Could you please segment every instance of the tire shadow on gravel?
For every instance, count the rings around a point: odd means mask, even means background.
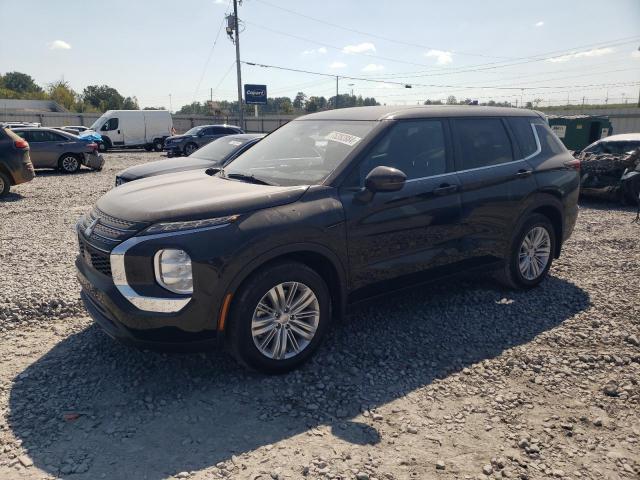
[[[2,197],[0,197],[0,204],[3,203],[8,203],[17,202],[24,199],[25,198],[22,194],[15,192],[9,192],[6,196]]]
[[[235,456],[264,447],[256,456],[271,456],[269,445],[294,436],[320,436],[325,443],[335,441],[370,445],[381,441],[374,420],[359,413],[370,408],[384,411],[388,403],[475,363],[498,356],[507,349],[522,345],[589,307],[589,296],[574,284],[552,276],[538,288],[528,292],[505,292],[487,280],[455,280],[419,287],[354,308],[346,321],[335,324],[316,357],[301,369],[283,376],[268,377],[242,370],[223,352],[182,355],[136,351],[114,342],[94,326],[65,339],[14,378],[9,399],[8,425],[36,465],[50,474],[81,479],[108,478],[135,478],[160,479],[184,471],[197,471],[224,462],[229,469]]]

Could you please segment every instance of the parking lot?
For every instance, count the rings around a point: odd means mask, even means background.
[[[81,306],[73,262],[78,248],[73,229],[76,219],[113,185],[116,172],[129,166],[162,158],[160,153],[108,152],[102,172],[85,169],[72,175],[41,171],[33,182],[17,186],[0,204],[0,413],[0,478],[191,478],[286,479],[309,478],[364,479],[483,478],[637,478],[640,473],[640,272],[639,225],[632,223],[636,210],[605,203],[584,203],[573,235],[542,286],[529,292],[513,292],[500,288],[489,278],[466,278],[416,288],[353,309],[344,323],[336,324],[313,361],[289,375],[270,377],[246,372],[223,352],[186,355],[141,352],[118,344],[93,325]]]

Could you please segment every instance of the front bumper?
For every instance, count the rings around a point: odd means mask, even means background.
[[[163,149],[167,154],[169,156],[179,156],[183,155],[182,145],[178,144],[169,144],[171,145],[166,145]]]
[[[77,277],[81,287],[81,298],[87,311],[94,321],[111,337],[129,345],[150,349],[194,351],[206,350],[217,344],[218,338],[214,313],[205,316],[196,306],[188,307],[175,314],[152,314],[139,310],[128,302],[119,292],[109,277],[93,270],[79,255],[76,261]],[[190,325],[191,329],[187,331],[180,326]]]

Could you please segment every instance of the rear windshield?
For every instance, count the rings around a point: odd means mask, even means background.
[[[191,154],[190,157],[208,160],[218,163],[223,161],[239,149],[249,141],[245,139],[239,139],[226,136],[213,141]]]

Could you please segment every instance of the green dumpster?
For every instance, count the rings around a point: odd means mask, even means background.
[[[555,133],[569,150],[579,151],[596,141],[612,134],[612,125],[608,117],[602,116],[575,115],[569,116],[548,116],[549,125]]]

